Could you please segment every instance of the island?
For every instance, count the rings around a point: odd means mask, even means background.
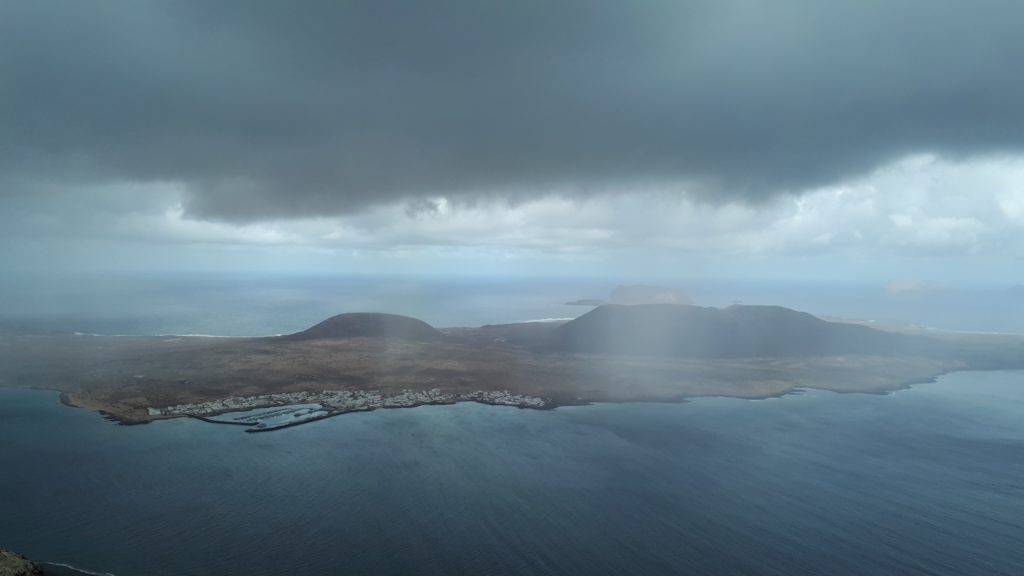
[[[57,389],[66,404],[95,410],[121,424],[140,424],[171,418],[189,417],[263,433],[351,412],[466,402],[535,409],[603,402],[673,402],[701,396],[768,398],[810,388],[847,392],[885,393],[957,370],[1024,368],[1024,337],[957,333],[915,334],[817,318],[810,314],[776,306],[703,307],[685,304],[602,305],[571,321],[438,329],[414,318],[382,313],[350,313],[337,315],[298,333],[278,337],[220,338],[174,336],[96,336],[71,334],[21,333],[0,335],[0,386]]]

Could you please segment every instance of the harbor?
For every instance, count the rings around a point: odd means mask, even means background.
[[[434,404],[453,404],[459,402],[476,402],[484,404],[539,409],[553,407],[549,399],[512,393],[506,390],[490,391],[448,392],[436,388],[427,390],[405,390],[389,394],[378,391],[345,391],[295,392],[243,397],[235,397],[207,402],[182,404],[160,408],[148,408],[149,416],[160,418],[189,417],[212,423],[242,426],[251,433],[272,431],[308,423],[345,413],[375,410],[381,408],[403,408]]]

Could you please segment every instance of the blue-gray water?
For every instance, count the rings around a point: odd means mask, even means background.
[[[0,390],[0,543],[38,559],[60,561],[121,576],[331,574],[690,574],[817,575],[823,574],[1020,575],[1024,569],[1024,372],[954,373],[934,383],[886,396],[809,393],[772,400],[701,399],[685,404],[630,404],[564,408],[547,412],[464,404],[347,415],[279,432],[253,435],[232,427],[179,419],[140,427],[116,427],[93,413],[62,407],[50,392]]]
[[[565,305],[567,301],[585,298],[606,298],[616,284],[643,282],[637,278],[542,279],[474,278],[398,278],[333,276],[165,275],[88,276],[77,278],[0,278],[0,330],[21,329],[110,334],[201,334],[251,336],[296,332],[341,312],[376,311],[411,315],[439,327],[466,326],[579,316],[591,308]],[[683,290],[699,305],[724,306],[739,301],[748,304],[777,304],[816,314],[900,324],[914,324],[957,330],[1024,333],[1024,288],[1000,286],[940,289],[894,294],[880,285],[805,283],[758,283],[675,279],[647,281]]]

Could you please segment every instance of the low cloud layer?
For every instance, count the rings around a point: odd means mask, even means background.
[[[617,194],[649,189],[721,205],[720,215],[777,197],[837,186],[914,153],[955,160],[1018,154],[1024,146],[1024,34],[1024,3],[1013,1],[866,0],[858,2],[665,1],[367,2],[60,1],[30,0],[0,3],[0,172],[0,198],[15,208],[56,190],[115,185],[158,200],[172,188],[185,218],[251,222],[346,215],[399,203],[428,223],[439,197],[470,212],[505,200],[532,210],[552,198],[594,198],[584,213]],[[986,243],[989,231],[972,224],[969,210],[921,226],[894,213],[889,219],[894,229],[906,225],[905,244]],[[1011,196],[1002,207],[1009,220],[1024,215],[1020,202]],[[821,231],[820,244],[848,241],[832,228]]]
[[[920,155],[889,164],[859,179],[807,191],[802,196],[767,199],[755,206],[740,202],[709,204],[658,189],[576,198],[553,195],[513,203],[500,199],[461,204],[442,196],[423,198],[416,208],[394,203],[369,207],[356,214],[277,219],[243,223],[196,220],[184,211],[189,192],[180,185],[159,184],[55,190],[8,200],[0,217],[0,262],[6,270],[150,270],[336,273],[512,274],[609,275],[626,278],[722,276],[795,277],[834,281],[884,281],[894,278],[918,278],[952,284],[975,281],[1009,285],[1019,282],[1020,261],[1024,260],[1024,162],[999,160],[952,163]],[[889,285],[892,292],[919,290],[931,284],[919,280]]]

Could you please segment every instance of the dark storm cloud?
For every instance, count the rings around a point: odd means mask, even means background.
[[[618,1],[400,2],[385,0],[358,2],[66,1],[25,0],[0,3],[0,167],[8,177],[82,182],[167,180],[187,183],[191,214],[239,220],[348,212],[373,203],[443,194],[468,198],[491,194],[524,197],[563,188],[581,194],[634,184],[687,183],[708,197],[752,200],[840,180],[909,153],[926,151],[955,156],[1017,151],[1024,147],[1023,3],[1014,0],[966,2],[937,0],[632,2]]]

